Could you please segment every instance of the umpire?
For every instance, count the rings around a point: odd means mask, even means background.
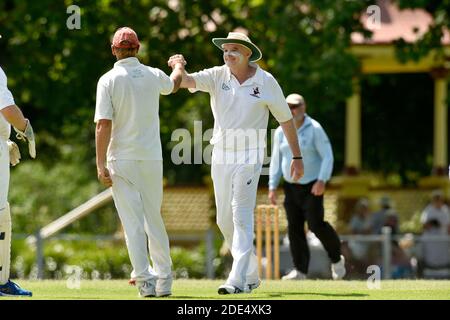
[[[333,167],[333,156],[332,149],[329,139],[321,125],[306,114],[306,104],[303,97],[298,94],[290,94],[286,99],[293,116],[302,153],[305,172],[304,176],[297,182],[292,182],[289,166],[292,155],[288,144],[280,126],[275,131],[270,169],[269,188],[269,200],[274,206],[277,201],[276,190],[282,175],[285,181],[284,185],[285,197],[284,204],[288,221],[288,233],[291,252],[295,268],[281,279],[286,280],[301,280],[306,278],[310,257],[310,253],[304,229],[304,224],[306,220],[310,230],[319,238],[327,252],[332,264],[331,268],[333,279],[342,279],[345,275],[345,259],[341,254],[339,237],[331,225],[324,220],[324,212],[323,197],[326,182],[330,179]]]

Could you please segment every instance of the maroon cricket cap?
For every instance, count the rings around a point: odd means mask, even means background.
[[[121,48],[138,48],[140,47],[140,43],[138,39],[138,37],[135,31],[128,27],[123,27],[118,29],[115,33],[113,37],[112,44],[114,47]]]

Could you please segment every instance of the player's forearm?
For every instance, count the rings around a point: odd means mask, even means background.
[[[96,126],[96,159],[97,169],[101,169],[105,167],[106,163],[106,159],[107,149],[110,141],[111,135],[112,124],[111,120],[100,120]]]
[[[195,80],[187,73],[185,69],[183,69],[182,72],[182,80],[180,86],[180,88],[195,88],[196,86]]]
[[[174,87],[172,93],[174,93],[178,91],[182,82],[183,77],[183,73],[185,73],[184,68],[185,67],[180,66],[176,66],[173,70],[170,76],[174,83]]]
[[[24,131],[26,128],[27,123],[25,118],[21,110],[15,105],[11,105],[1,110],[0,111],[3,116],[6,120],[9,123],[19,130]]]
[[[280,123],[281,126],[285,135],[291,150],[293,157],[297,157],[301,156],[301,152],[298,139],[297,134],[293,120],[292,119],[285,122]]]
[[[181,54],[176,54],[172,56],[168,59],[168,64],[175,72],[177,68],[178,69],[180,70],[182,75],[182,79],[180,84],[180,88],[195,88],[196,84],[194,79],[189,75],[187,73],[184,67],[186,64],[186,62],[184,58]]]

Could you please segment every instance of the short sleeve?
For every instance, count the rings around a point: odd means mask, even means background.
[[[6,75],[0,67],[0,110],[15,104],[12,94],[9,90],[7,86],[7,79]]]
[[[190,74],[189,75],[195,80],[196,86],[197,87],[189,89],[190,93],[191,92],[201,91],[210,93],[214,91],[217,73],[217,67],[206,69],[205,69],[201,71]]]
[[[102,119],[112,120],[113,114],[113,110],[112,101],[108,86],[106,81],[102,77],[97,84],[96,105],[95,115],[94,122],[97,122]]]
[[[172,79],[165,73],[162,70],[158,69],[157,70],[157,76],[159,81],[160,89],[160,94],[164,95],[168,95],[172,93],[174,87],[174,83]]]
[[[269,84],[271,88],[272,96],[268,105],[269,110],[279,123],[285,122],[293,118],[290,110],[286,102],[285,97],[281,88],[276,80],[272,77],[269,78],[270,83]]]

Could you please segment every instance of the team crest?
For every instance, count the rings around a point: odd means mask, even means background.
[[[259,94],[260,96],[259,88],[257,87],[255,88],[253,88],[253,94],[249,94],[252,96],[257,97],[255,98],[260,98]]]

